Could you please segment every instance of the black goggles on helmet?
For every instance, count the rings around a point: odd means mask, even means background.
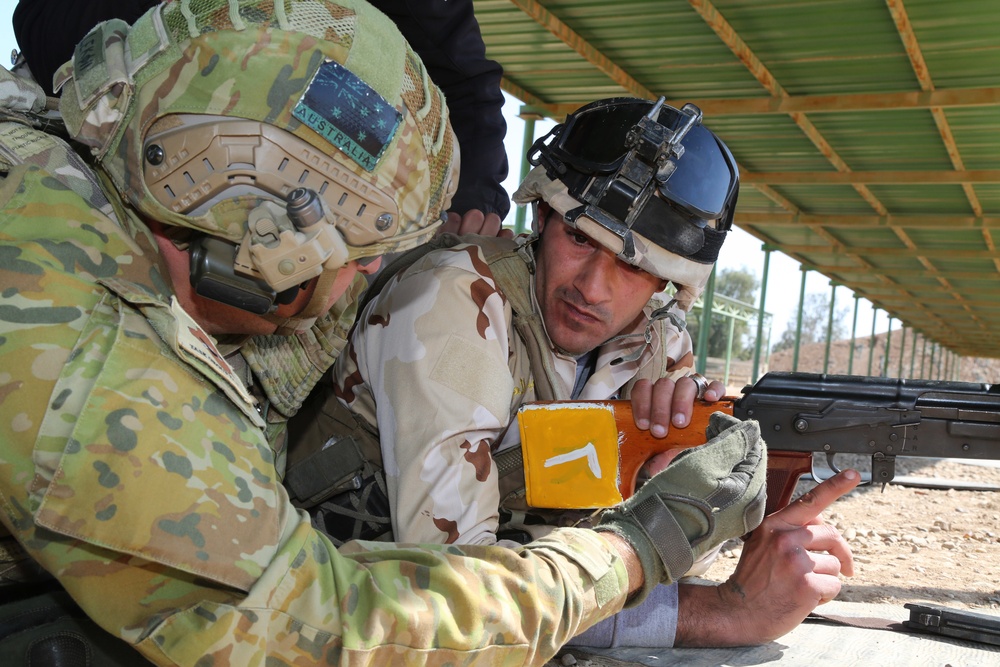
[[[740,179],[735,161],[725,144],[701,124],[701,111],[689,103],[679,110],[663,104],[663,97],[655,103],[637,98],[611,98],[584,106],[532,145],[527,158],[533,166],[543,165],[549,177],[565,183],[570,195],[584,205],[565,213],[570,224],[581,215],[591,218],[623,240],[622,256],[627,260],[635,255],[631,232],[635,231],[656,245],[700,263],[713,263],[732,223]]]

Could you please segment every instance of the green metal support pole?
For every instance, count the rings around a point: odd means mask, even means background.
[[[954,370],[952,379],[956,381],[961,380],[961,374],[962,356],[956,353],[955,370]]]
[[[761,247],[764,252],[764,261],[759,310],[758,315],[757,329],[753,362],[752,369],[751,382],[756,382],[759,376],[763,328],[766,313],[765,308],[769,269],[769,263],[772,247],[765,244]]]
[[[853,371],[853,363],[856,341],[856,331],[860,299],[859,295],[855,294],[854,297],[855,302],[853,319],[852,323],[848,364],[847,374],[851,375]]]
[[[930,379],[938,379],[935,375],[935,356],[937,344],[935,343],[931,345],[931,351],[929,365],[929,373]]]
[[[702,313],[699,325],[699,333],[697,349],[696,369],[699,374],[704,374],[707,366],[707,352],[709,333],[711,324],[714,296],[714,291],[716,275],[716,268],[714,266],[702,296]]]
[[[882,377],[888,377],[889,363],[889,358],[891,347],[891,338],[893,318],[890,315],[889,319],[884,357],[882,365],[881,374]]]
[[[917,338],[917,333],[918,332],[914,331],[911,346],[911,355],[909,373],[909,377],[913,378],[914,369],[916,344]]]
[[[924,337],[922,347],[921,361],[920,368],[920,373],[919,377],[922,379],[925,378],[925,362],[927,354],[928,340],[926,337]]]
[[[901,329],[900,352],[898,366],[897,377],[901,378],[905,376],[903,376],[903,361],[905,349],[906,335],[906,329],[905,324]]]
[[[799,266],[802,273],[800,292],[800,298],[797,316],[797,320],[793,358],[792,371],[795,372],[798,370],[798,366],[803,318],[804,301],[808,269],[803,266]]]
[[[520,175],[519,182],[522,181],[530,170],[530,165],[526,156],[534,141],[535,127],[535,117],[525,118],[524,136],[520,156]],[[517,206],[515,215],[514,230],[515,236],[526,231],[526,214],[527,206]],[[466,159],[472,159],[471,155]]]
[[[735,317],[729,317],[729,327],[727,341],[727,348],[726,352],[723,384],[728,386],[732,353],[732,348],[734,333]]]
[[[828,372],[834,316],[837,282],[831,281],[831,293],[828,320],[823,370],[824,374]]]
[[[770,342],[772,338],[773,326],[773,322],[769,324],[767,330],[767,342],[764,348],[769,351],[771,349]]]
[[[867,375],[871,377],[872,373],[873,358],[875,339],[875,331],[878,308],[873,307],[872,330],[869,345],[869,353]]]

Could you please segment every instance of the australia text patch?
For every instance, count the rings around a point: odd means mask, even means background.
[[[401,114],[380,95],[346,68],[334,61],[327,61],[321,65],[293,111],[293,115],[345,153],[366,170],[373,171],[386,146],[391,142],[401,119]]]

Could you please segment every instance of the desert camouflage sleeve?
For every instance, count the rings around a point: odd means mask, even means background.
[[[509,303],[497,288],[479,247],[463,245],[429,254],[391,281],[361,317],[351,336],[347,349],[333,369],[338,395],[370,423],[378,426],[394,535],[400,541],[460,544],[495,544],[500,502],[498,480],[490,448],[510,420],[512,396],[525,388],[516,386],[509,366],[508,323],[512,317]]]
[[[41,169],[17,167],[0,184],[0,521],[102,627],[132,643],[154,663],[190,665],[341,664],[541,664],[574,634],[621,608],[628,588],[623,564],[598,534],[568,529],[518,551],[487,547],[400,547],[382,543],[352,544],[339,553],[289,502],[279,482],[261,419],[213,353],[214,347],[171,301],[156,267],[148,240],[132,238]]]

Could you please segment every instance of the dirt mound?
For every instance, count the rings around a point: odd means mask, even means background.
[[[852,343],[850,339],[831,342],[828,357],[825,342],[800,347],[797,370],[803,372],[825,372],[833,374],[846,374],[914,378],[942,379],[983,383],[1000,382],[1000,359],[976,358],[955,358],[948,354],[937,353],[917,335],[915,346],[912,331],[904,337],[898,329],[889,335],[885,333],[857,338]],[[772,354],[767,367],[762,370],[793,371],[794,351],[790,349]],[[887,337],[889,345],[888,356],[886,348]]]

